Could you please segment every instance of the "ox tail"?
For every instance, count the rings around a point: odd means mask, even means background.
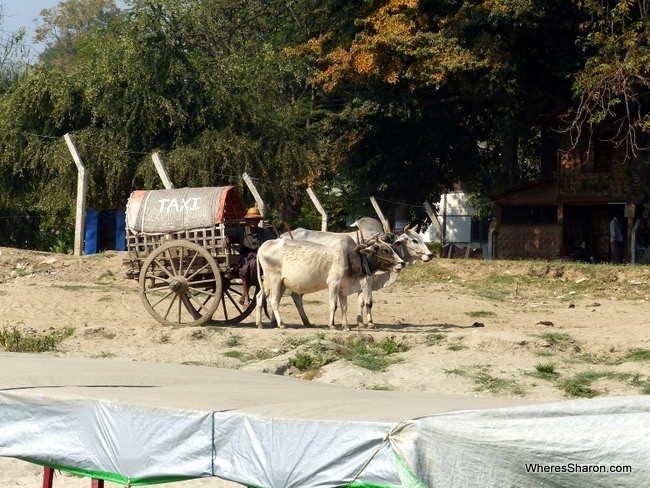
[[[264,311],[265,316],[270,320],[271,318],[268,312],[268,304],[266,298],[269,293],[269,289],[268,285],[265,281],[263,275],[263,270],[258,256],[256,269],[257,277],[257,281],[259,286],[260,294],[258,291],[258,297],[261,302],[257,305],[262,307]]]

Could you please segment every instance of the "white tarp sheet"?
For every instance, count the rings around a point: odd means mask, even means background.
[[[489,486],[626,487],[650,486],[650,396],[578,400],[523,407],[445,413],[401,423],[390,436],[392,447],[426,486],[458,487]]]
[[[262,374],[202,367],[94,360],[75,360],[0,353],[0,454],[133,486],[193,477],[217,477],[256,487],[335,487],[353,485],[368,487],[573,486],[645,486],[650,478],[650,397],[620,397],[507,407],[524,403],[516,400],[457,397],[443,395],[352,390]],[[620,469],[629,465],[630,473],[551,472],[572,466]]]

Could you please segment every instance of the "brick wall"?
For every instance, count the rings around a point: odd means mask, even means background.
[[[557,259],[560,251],[562,240],[562,230],[560,225],[535,225],[505,226],[501,225],[497,234],[496,257],[500,259]]]
[[[593,164],[588,161],[585,154],[575,151],[569,151],[570,145],[564,139],[560,152],[557,180],[558,180],[558,193],[560,198],[564,195],[596,195],[606,198],[618,199],[627,194],[631,181],[622,162],[624,157],[619,148],[615,149],[612,155],[612,161],[610,168],[597,170],[592,168]]]

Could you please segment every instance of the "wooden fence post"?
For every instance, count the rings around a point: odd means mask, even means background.
[[[390,233],[391,232],[390,225],[388,221],[383,214],[374,196],[373,196],[369,198],[378,216],[386,233]]]
[[[425,200],[424,205],[425,210],[437,232],[438,237],[441,243],[443,240],[442,227],[435,212],[429,202]]]
[[[251,178],[247,173],[243,173],[242,177],[244,181],[253,195],[255,199],[257,206],[260,210],[260,214],[264,217],[266,216],[266,210],[265,205],[256,187]]]
[[[166,189],[174,189],[174,186],[168,174],[160,156],[160,152],[156,152],[152,154],[152,159],[159,175]]]
[[[64,138],[78,170],[77,187],[77,195],[74,244],[74,256],[81,256],[83,253],[84,242],[85,236],[85,211],[87,187],[87,176],[86,171],[76,147],[69,134],[65,133]]]
[[[307,193],[321,215],[321,231],[327,231],[328,221],[328,217],[326,212],[317,197],[312,188],[308,186]]]

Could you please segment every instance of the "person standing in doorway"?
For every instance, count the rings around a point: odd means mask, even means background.
[[[622,225],[622,216],[621,212],[617,212],[610,222],[610,262],[614,264],[619,264],[623,262],[624,237]]]

